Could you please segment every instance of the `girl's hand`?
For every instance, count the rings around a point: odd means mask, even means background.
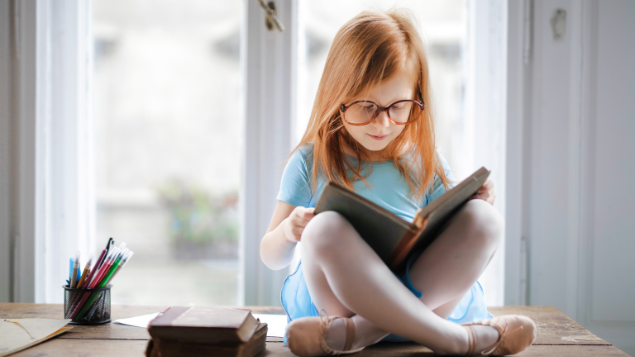
[[[486,180],[486,181],[473,197],[475,199],[482,199],[488,202],[493,205],[495,200],[496,196],[494,189],[494,182],[489,179]]]
[[[301,206],[297,206],[292,212],[289,216],[285,223],[284,230],[285,236],[289,241],[294,242],[299,242],[301,238],[301,235],[305,227],[308,223],[314,216],[314,207],[306,208]]]

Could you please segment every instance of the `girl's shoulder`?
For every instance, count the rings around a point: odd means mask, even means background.
[[[288,160],[282,174],[280,189],[277,199],[288,203],[295,206],[311,207],[311,202],[313,201],[313,197],[310,183],[311,179],[312,156],[313,150],[312,145],[306,145],[296,149],[291,155]]]
[[[289,158],[287,162],[287,167],[295,167],[300,168],[307,169],[312,166],[313,152],[313,144],[308,144],[295,149]]]

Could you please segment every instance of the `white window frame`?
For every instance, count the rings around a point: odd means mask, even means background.
[[[242,270],[239,285],[239,303],[247,305],[259,305],[280,306],[280,288],[289,271],[285,269],[273,272],[263,264],[260,258],[260,241],[266,232],[276,204],[276,200],[284,164],[292,148],[295,118],[297,58],[297,32],[298,0],[276,0],[277,16],[286,28],[284,32],[270,31],[265,28],[265,13],[256,0],[246,1],[241,53],[243,74],[245,72],[244,91],[244,123],[241,198],[241,229],[240,262]]]
[[[78,251],[87,252],[91,250],[94,215],[92,204],[91,153],[90,147],[92,130],[90,125],[89,106],[90,93],[89,80],[91,56],[89,18],[90,0],[61,0],[57,1],[6,1],[1,4],[11,20],[9,26],[12,36],[7,52],[11,55],[9,80],[0,84],[12,98],[8,115],[2,118],[2,124],[11,130],[10,147],[6,152],[8,158],[0,168],[9,182],[1,187],[9,196],[0,209],[3,221],[7,223],[8,230],[3,230],[0,243],[8,254],[9,273],[0,277],[3,293],[0,297],[3,301],[50,303],[63,303],[63,291],[61,287],[68,276],[68,258]]]

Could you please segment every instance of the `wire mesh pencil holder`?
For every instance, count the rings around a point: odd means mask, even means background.
[[[66,285],[64,287],[64,319],[71,319],[71,324],[99,324],[111,322],[111,285],[101,288],[88,289],[80,288],[71,288]]]

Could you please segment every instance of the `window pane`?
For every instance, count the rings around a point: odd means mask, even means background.
[[[113,282],[113,302],[123,304],[237,304],[238,248],[238,197],[240,164],[241,126],[239,111],[240,86],[239,45],[243,1],[209,1],[93,0],[94,56],[93,107],[96,166],[95,171],[97,206],[97,247],[102,250],[108,237],[113,237],[117,243],[125,242],[136,254]]]
[[[348,1],[324,0],[301,2],[301,27],[304,31],[304,53],[300,53],[299,81],[298,88],[304,89],[299,92],[298,119],[296,138],[298,142],[306,128],[328,52],[335,34],[343,24],[364,10],[386,10],[394,7],[410,9],[420,25],[428,56],[430,75],[435,102],[437,145],[452,168],[457,179],[471,174],[469,165],[464,164],[460,155],[465,134],[463,130],[464,122],[464,61],[463,50],[466,36],[466,0],[454,0],[444,1],[422,0],[397,1],[391,0],[354,0]]]

